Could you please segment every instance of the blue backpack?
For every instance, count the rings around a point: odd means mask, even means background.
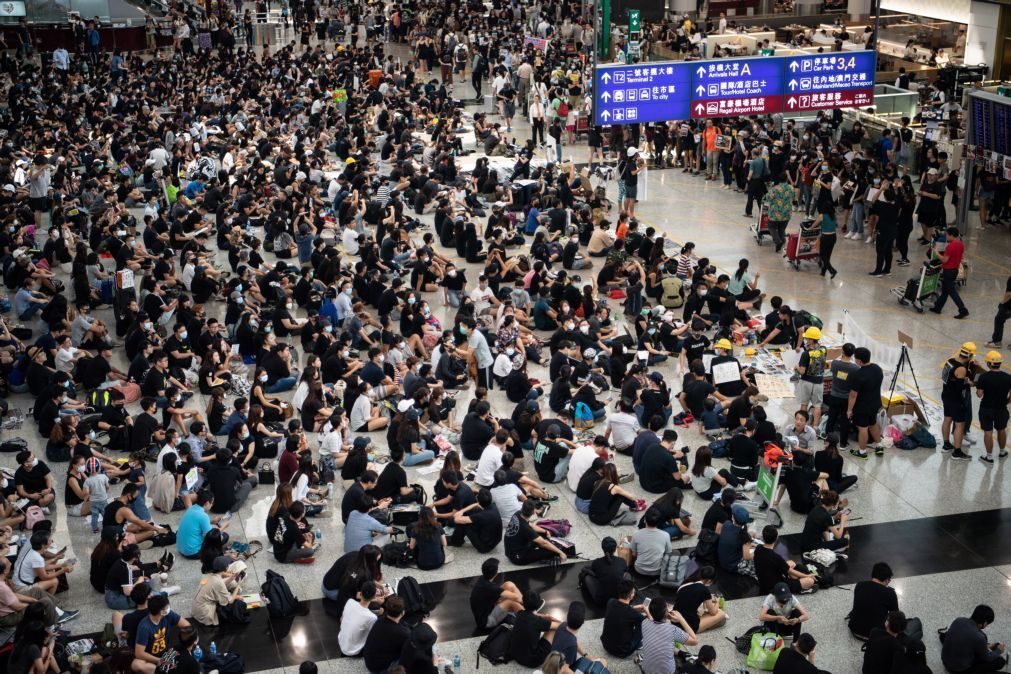
[[[578,429],[585,429],[592,428],[595,423],[593,412],[587,404],[583,402],[576,402],[574,410],[574,426]]]

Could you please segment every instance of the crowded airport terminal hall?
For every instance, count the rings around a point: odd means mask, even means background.
[[[0,674],[978,674],[1011,671],[1011,469],[1008,434],[1011,381],[1011,313],[1011,0],[0,0]]]

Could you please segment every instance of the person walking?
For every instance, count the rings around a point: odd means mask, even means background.
[[[956,283],[960,267],[964,254],[964,244],[961,239],[960,232],[957,227],[951,226],[946,229],[946,245],[944,251],[936,254],[941,263],[941,291],[934,305],[930,311],[936,314],[941,314],[949,295],[959,310],[955,317],[957,319],[963,319],[969,316],[969,312],[965,306],[957,290]]]
[[[744,215],[746,217],[752,217],[753,205],[756,200],[760,201],[765,193],[765,179],[769,170],[766,160],[762,157],[760,149],[756,147],[751,150],[751,159],[748,164],[747,183],[747,193],[748,197]]]
[[[837,223],[835,215],[835,205],[829,200],[824,200],[819,202],[818,208],[819,212],[814,226],[820,226],[819,247],[819,264],[821,268],[820,274],[824,277],[826,273],[830,273],[830,278],[834,279],[839,271],[832,266],[831,259],[837,239]]]

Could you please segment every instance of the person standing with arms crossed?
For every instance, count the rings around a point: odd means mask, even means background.
[[[884,451],[881,441],[881,433],[877,423],[877,414],[881,406],[881,389],[883,381],[883,371],[877,364],[871,363],[871,353],[865,346],[855,349],[854,358],[860,369],[850,375],[850,390],[848,402],[847,417],[857,428],[859,449],[851,449],[850,453],[857,458],[865,459],[869,456],[866,450],[869,435],[873,439],[876,456],[882,456]]]
[[[992,351],[985,356],[987,370],[976,379],[976,395],[981,398],[978,411],[979,423],[984,432],[984,446],[987,453],[979,458],[990,465],[994,463],[993,449],[993,434],[996,429],[998,445],[998,458],[1005,458],[1009,454],[1006,450],[1007,428],[1009,417],[1009,404],[1011,404],[1011,373],[1002,370],[1002,358],[1000,352]]]

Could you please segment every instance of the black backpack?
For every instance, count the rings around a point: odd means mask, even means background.
[[[705,562],[714,563],[716,560],[717,547],[719,538],[715,531],[708,529],[700,529],[698,536],[698,542],[691,556],[700,563]]]
[[[751,647],[752,636],[757,633],[766,631],[765,625],[760,625],[748,629],[744,634],[733,639],[726,637],[728,641],[730,641],[734,644],[737,651],[742,654],[748,654]]]
[[[205,671],[215,670],[222,674],[244,674],[245,670],[245,664],[241,655],[235,652],[229,652],[218,654],[206,654],[202,664]]]
[[[262,584],[261,589],[268,602],[268,612],[271,617],[281,618],[293,616],[297,609],[298,600],[292,592],[290,587],[283,576],[273,571],[268,569],[266,573],[266,582]]]
[[[504,623],[495,627],[490,633],[480,644],[477,650],[477,658],[476,669],[479,668],[482,656],[494,665],[505,664],[511,661],[510,650],[512,631],[512,625]]]
[[[382,563],[387,566],[401,568],[409,566],[414,560],[413,550],[411,551],[407,542],[399,541],[396,541],[385,544],[381,549],[382,559]]]
[[[404,620],[411,625],[415,625],[425,618],[431,610],[434,603],[428,590],[422,587],[414,577],[407,576],[401,578],[397,586],[396,593],[404,601]]]

